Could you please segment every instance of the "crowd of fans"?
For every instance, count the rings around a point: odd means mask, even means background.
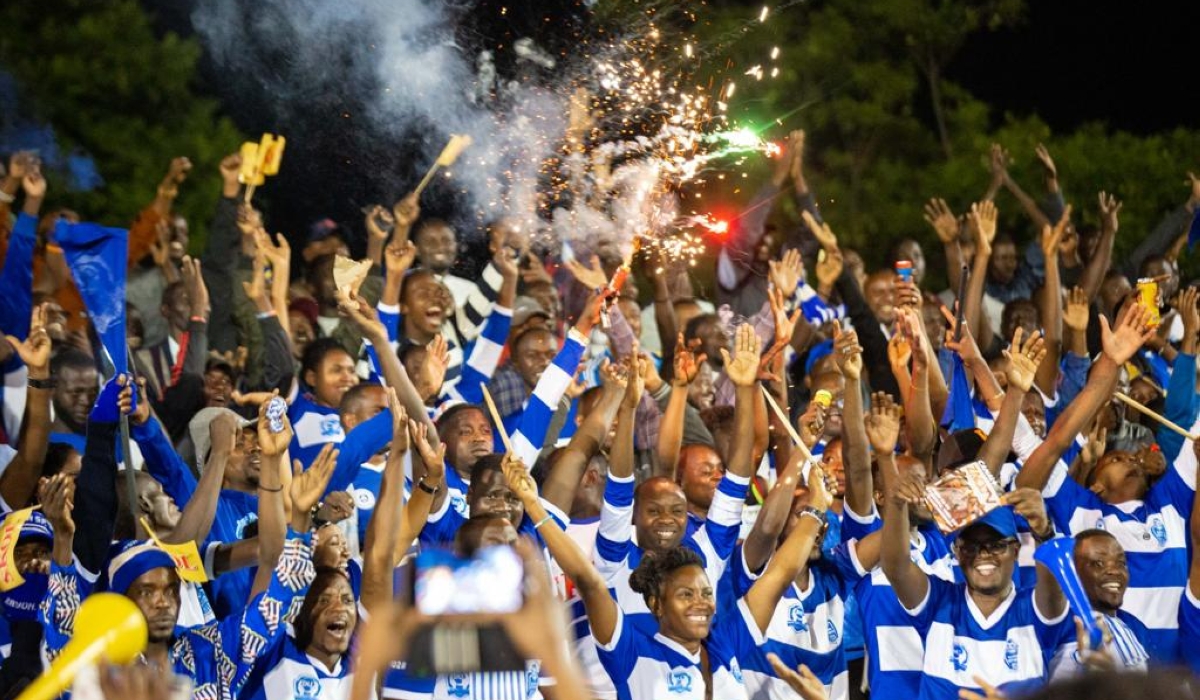
[[[469,260],[463,240],[475,234],[422,214],[416,194],[366,212],[366,265],[345,266],[353,236],[330,220],[316,223],[296,253],[243,197],[238,154],[220,163],[221,194],[202,253],[190,258],[188,224],[171,206],[181,187],[211,186],[183,157],[173,161],[152,202],[129,225],[125,304],[129,373],[116,374],[55,231],[81,215],[53,206],[35,154],[14,153],[0,182],[1,341],[0,503],[7,514],[38,505],[22,526],[10,560],[25,582],[2,593],[0,695],[13,698],[63,650],[87,596],[106,590],[128,596],[145,616],[150,642],[136,665],[79,675],[72,693],[128,700],[179,695],[180,681],[197,700],[366,698],[686,700],[1000,697],[1035,693],[1190,696],[1187,670],[1200,671],[1200,561],[1193,559],[1197,458],[1199,287],[1181,285],[1177,262],[1200,197],[1200,181],[1124,261],[1112,259],[1121,202],[1100,192],[1097,229],[1076,228],[1049,152],[1037,149],[1046,176],[1043,202],[1009,177],[1005,151],[992,147],[988,187],[976,204],[929,201],[924,212],[943,247],[949,289],[928,289],[927,258],[916,239],[890,239],[885,265],[873,270],[824,223],[804,166],[804,132],[796,132],[716,255],[714,293],[702,294],[688,264],[643,247],[624,286],[609,284],[625,260],[610,240],[558,245],[517,219],[499,218],[485,228],[490,260]],[[454,591],[450,615],[431,615],[418,600],[450,583],[414,574],[425,553],[443,550],[477,562],[506,547],[523,563],[517,609],[474,614],[513,590]],[[936,517],[927,488],[946,475],[984,470],[1001,504],[957,529]],[[1094,623],[1036,550],[1061,539]],[[1036,233],[1028,243],[996,226],[999,198],[1022,208]],[[196,544],[207,582],[186,581],[164,545]],[[803,222],[771,227],[773,206],[793,197]],[[508,643],[520,662],[504,671],[488,663]],[[1182,429],[1130,408],[1113,393],[1124,394]],[[604,214],[604,191],[579,204]],[[1181,668],[1132,683],[1124,674]],[[1153,280],[1158,296],[1134,285]],[[283,397],[287,415],[269,413]]]

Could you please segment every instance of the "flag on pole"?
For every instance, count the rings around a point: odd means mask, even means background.
[[[961,430],[970,430],[975,428],[975,419],[970,392],[970,383],[966,375],[966,371],[960,356],[954,354],[951,360],[951,377],[947,403],[940,423],[952,433]]]
[[[128,230],[111,228],[92,223],[73,224],[60,219],[55,230],[55,242],[63,249],[66,260],[111,367],[116,374],[128,373],[128,361],[125,320],[126,276],[128,249]]]

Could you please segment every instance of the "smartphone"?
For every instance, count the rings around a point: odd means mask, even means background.
[[[414,607],[424,615],[435,616],[462,614],[502,614],[517,612],[523,604],[522,588],[524,578],[523,561],[511,547],[495,546],[481,549],[471,558],[462,558],[450,551],[435,549],[422,551],[416,558],[412,591]]]
[[[444,550],[424,550],[410,562],[409,585],[403,587],[411,605],[424,615],[437,617],[435,621],[418,629],[415,633],[405,662],[408,675],[419,678],[458,673],[525,670],[525,660],[512,643],[497,616],[518,612],[523,604],[523,561],[511,547],[497,546],[481,549],[473,557],[465,558]],[[493,616],[490,621],[479,622],[469,616],[481,614]]]

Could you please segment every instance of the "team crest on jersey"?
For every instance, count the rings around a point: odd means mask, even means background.
[[[680,670],[676,671],[674,670],[669,673],[667,681],[668,692],[682,694],[690,692],[693,684],[693,677],[686,671]]]
[[[537,665],[533,665],[526,670],[526,697],[532,697],[537,689],[540,673]]]
[[[969,655],[966,649],[962,644],[955,642],[953,646],[951,661],[956,672],[963,672],[967,670]]]
[[[456,494],[451,496],[450,501],[451,507],[459,514],[465,518],[469,517],[469,509],[466,501],[463,496]]]
[[[739,664],[736,658],[731,659],[730,671],[736,681],[740,684],[744,684],[743,674]]]
[[[839,634],[836,626],[832,620],[827,620],[827,631],[828,639],[831,644],[836,644],[839,638]]]
[[[1164,522],[1161,517],[1156,516],[1151,519],[1150,532],[1160,546],[1165,545],[1167,540],[1167,534]]]
[[[357,506],[361,510],[369,510],[374,508],[376,503],[376,498],[374,493],[368,489],[363,488],[361,489],[354,489],[352,493]]]
[[[311,700],[319,697],[321,690],[321,684],[314,676],[301,676],[294,681],[294,695],[297,700]]]
[[[1009,639],[1006,644],[1004,660],[1006,667],[1010,670],[1016,671],[1018,666],[1019,647],[1015,640]]]
[[[804,632],[808,631],[809,627],[804,618],[805,615],[803,607],[799,604],[795,604],[790,607],[788,615],[788,626],[798,632]]]
[[[468,678],[465,674],[455,674],[447,677],[447,692],[451,697],[462,698],[467,697],[470,693],[470,686]]]
[[[342,433],[339,415],[330,415],[322,418],[320,422],[320,432],[322,437],[336,437]]]

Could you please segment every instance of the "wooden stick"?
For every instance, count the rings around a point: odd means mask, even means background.
[[[430,182],[439,168],[439,165],[436,161],[427,172],[414,191],[415,196],[419,199],[420,195]]]
[[[251,184],[246,185],[244,192],[244,201],[246,204],[250,204],[257,185]]]
[[[795,446],[798,447],[807,461],[811,461],[814,458],[811,452],[803,442],[795,429],[792,425],[790,420],[775,400],[766,387],[760,384],[760,388],[769,405],[773,410],[780,421],[786,428]]]
[[[1189,440],[1196,441],[1200,438],[1181,427],[1160,414],[1143,405],[1130,397],[1120,392],[1114,392],[1114,397],[1143,414],[1148,416],[1157,421],[1166,427]]]
[[[515,454],[509,437],[505,429],[497,408],[489,391],[485,385],[481,386],[486,403],[496,428],[499,432],[504,446],[507,453],[511,454]]]

